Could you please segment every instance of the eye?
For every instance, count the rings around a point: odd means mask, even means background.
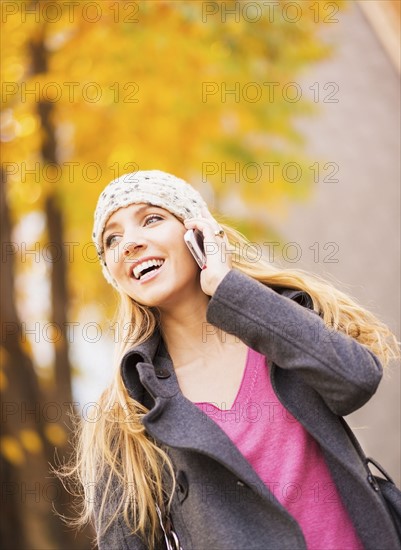
[[[115,234],[111,234],[106,238],[105,243],[105,248],[107,248],[107,249],[114,246],[118,243],[119,236]]]
[[[163,219],[162,216],[161,216],[157,214],[152,214],[148,216],[147,216],[144,221],[145,225],[148,225],[148,222],[152,220],[154,221],[158,221]]]
[[[111,233],[105,240],[105,249],[112,248],[116,246],[119,242],[121,239],[121,235]],[[153,223],[164,219],[161,215],[155,214],[151,214],[146,217],[145,218],[143,223],[146,226]]]

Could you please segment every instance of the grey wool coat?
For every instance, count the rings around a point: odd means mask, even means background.
[[[271,289],[233,268],[222,280],[208,305],[206,321],[239,338],[248,346],[266,356],[273,388],[281,403],[319,443],[335,483],[364,547],[369,550],[394,550],[400,548],[395,530],[387,514],[384,502],[368,482],[366,471],[343,427],[340,417],[351,413],[366,403],[376,390],[382,376],[382,368],[376,357],[366,348],[347,335],[328,329],[322,319],[313,311],[310,297],[304,292],[280,288]],[[183,550],[306,550],[306,543],[298,523],[286,510],[262,481],[250,464],[220,427],[182,394],[170,359],[159,333],[155,332],[146,342],[128,351],[122,360],[121,375],[130,395],[151,409],[142,419],[146,430],[169,453],[174,465],[177,484],[171,516]],[[147,550],[147,543],[130,534],[122,519],[114,522],[103,537],[98,537],[99,550]]]

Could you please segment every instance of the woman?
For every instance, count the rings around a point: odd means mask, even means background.
[[[364,405],[375,392],[382,376],[382,365],[398,353],[396,340],[387,327],[341,292],[319,278],[296,270],[279,270],[263,259],[253,262],[242,254],[248,242],[236,231],[215,220],[197,191],[184,181],[159,171],[142,171],[115,179],[101,194],[96,210],[93,236],[106,278],[120,294],[119,322],[122,336],[117,348],[114,380],[101,397],[102,417],[82,423],[77,448],[77,461],[74,470],[85,492],[80,524],[94,518],[99,549],[134,549],[165,548],[164,531],[176,533],[182,549],[384,549],[398,548],[397,536],[380,497],[367,482],[366,471],[344,429],[341,418]],[[206,264],[201,271],[184,242],[185,231],[197,228],[204,236]]]

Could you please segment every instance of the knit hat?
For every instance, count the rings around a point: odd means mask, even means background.
[[[183,180],[172,175],[158,170],[141,171],[125,174],[109,183],[99,197],[94,216],[94,224],[92,237],[95,244],[102,265],[103,273],[108,282],[117,288],[117,283],[111,276],[104,259],[102,237],[106,222],[113,213],[120,208],[139,203],[145,203],[164,208],[182,220],[193,217],[201,217],[201,208],[207,205],[198,192],[189,184]]]

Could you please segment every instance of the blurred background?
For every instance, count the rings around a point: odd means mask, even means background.
[[[120,337],[113,322],[115,293],[102,278],[91,236],[93,213],[99,192],[114,177],[140,169],[161,169],[187,179],[201,192],[214,212],[220,212],[277,264],[313,271],[329,279],[379,316],[400,337],[400,98],[399,79],[400,1],[201,2],[173,1],[24,2],[4,0],[1,4],[2,72],[1,139],[2,143],[1,214],[2,233],[1,294],[2,334],[0,383],[2,392],[1,447],[2,491],[1,538],[4,549],[90,549],[90,529],[77,535],[64,525],[52,509],[71,517],[73,501],[49,471],[56,457],[69,457],[70,408],[85,417],[109,379],[114,341]],[[367,453],[378,459],[400,484],[400,366],[391,364],[375,397],[348,419]]]

